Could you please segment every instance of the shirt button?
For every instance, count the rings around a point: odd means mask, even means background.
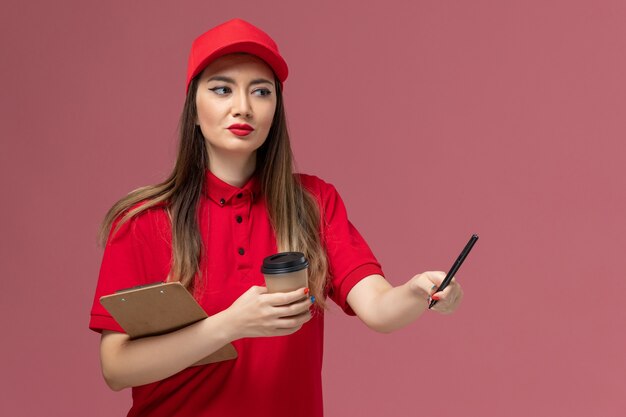
[[[226,201],[224,201],[226,200],[222,198],[223,199],[220,199],[219,203],[221,204],[219,205],[224,205]]]
[[[241,216],[236,216],[236,219],[237,223],[242,223],[242,219],[243,220]]]
[[[241,193],[239,193],[235,196],[238,198],[242,198],[243,194]]]
[[[238,252],[240,255],[244,255],[245,252],[243,248],[240,248],[239,247]]]

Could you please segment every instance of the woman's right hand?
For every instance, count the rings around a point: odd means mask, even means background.
[[[284,293],[267,293],[267,287],[253,286],[244,293],[227,309],[223,313],[229,316],[229,321],[233,324],[234,340],[247,337],[260,337],[288,335],[294,333],[301,328],[303,324],[311,319],[310,307],[314,304],[304,287],[295,291]]]

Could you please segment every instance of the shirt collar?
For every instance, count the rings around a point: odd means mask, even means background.
[[[230,203],[232,199],[237,199],[248,198],[252,200],[260,194],[260,182],[256,174],[256,173],[240,188],[236,187],[225,182],[217,177],[210,170],[206,170],[206,179],[204,193],[212,200],[221,205],[225,205]]]

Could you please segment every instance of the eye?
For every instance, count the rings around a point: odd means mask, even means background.
[[[215,87],[208,89],[211,91],[212,91],[218,95],[225,95],[231,92],[231,90],[229,87],[223,86],[219,86],[221,87]]]
[[[271,91],[269,89],[265,88],[261,88],[254,90],[253,93],[258,96],[267,96],[271,95]]]

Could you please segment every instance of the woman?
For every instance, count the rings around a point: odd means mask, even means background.
[[[431,297],[440,301],[433,310],[448,314],[457,308],[463,293],[455,281],[441,293],[433,294],[445,273],[429,272],[414,276],[404,285],[394,288],[384,279],[381,267],[356,229],[349,223],[343,203],[333,186],[313,176],[294,174],[281,91],[289,70],[272,38],[246,21],[234,19],[210,30],[194,41],[189,62],[186,99],[181,119],[179,153],[174,171],[164,183],[138,189],[114,205],[106,217],[101,231],[106,243],[90,324],[91,329],[101,332],[101,361],[104,376],[111,389],[133,388],[132,416],[236,416],[253,414],[260,416],[322,416],[321,382],[324,307],[327,295],[347,313],[358,316],[368,327],[380,332],[389,332],[409,324],[424,312]],[[99,303],[99,297],[131,286],[166,280],[183,282],[210,316],[177,332],[132,341]],[[267,293],[260,269],[264,257],[287,250],[303,252],[309,261],[309,287],[286,293]],[[192,365],[231,341],[239,354],[236,359],[203,366]]]

